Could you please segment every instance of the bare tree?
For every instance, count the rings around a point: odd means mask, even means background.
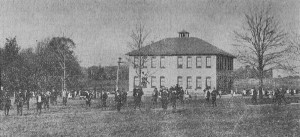
[[[271,9],[271,5],[267,5],[269,6],[255,7],[249,10],[249,12],[245,13],[245,24],[240,32],[234,31],[235,36],[236,44],[234,44],[237,50],[237,56],[239,61],[244,64],[252,66],[256,71],[257,76],[259,79],[259,88],[260,98],[262,98],[263,81],[265,74],[265,72],[270,71],[273,69],[284,68],[286,61],[286,54],[289,50],[289,47],[285,44],[286,34],[279,22],[273,14],[272,16]]]
[[[300,60],[299,56],[300,54],[300,34],[293,32],[289,37],[289,41],[288,41],[291,48],[292,54],[290,54],[291,60],[293,60],[293,62],[291,63],[296,64],[292,67],[294,67],[293,71],[294,73],[298,73],[300,72],[296,72],[295,69],[295,68],[299,68],[300,66],[299,64]]]
[[[130,36],[132,41],[128,43],[128,47],[133,51],[135,50],[140,51],[140,49],[146,46],[146,42],[145,42],[149,35],[149,31],[147,31],[145,30],[145,26],[141,24],[138,24],[134,30],[132,30],[132,32]],[[142,77],[146,76],[147,77],[149,72],[147,71],[146,73],[142,72],[142,69],[145,68],[146,62],[150,59],[146,56],[143,56],[139,51],[139,55],[134,57],[133,60],[129,59],[130,64],[133,65],[136,70],[136,74],[138,75],[139,81],[139,86],[141,86],[142,82]],[[141,75],[144,74],[144,76]]]

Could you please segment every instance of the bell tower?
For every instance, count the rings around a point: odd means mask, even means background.
[[[184,30],[183,30],[179,32],[178,31],[179,35],[180,38],[189,37],[189,32],[188,32]]]

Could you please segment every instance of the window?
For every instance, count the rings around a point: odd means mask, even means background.
[[[156,78],[157,77],[153,76],[151,78],[151,86],[152,88],[156,87]]]
[[[154,56],[152,57],[151,58],[151,68],[156,68],[156,57]]]
[[[177,83],[181,88],[183,85],[183,83],[182,78],[183,77],[179,76],[177,78]]]
[[[211,68],[211,58],[212,57],[208,56],[206,58],[206,68]]]
[[[139,65],[139,57],[135,56],[134,59],[134,68],[137,68]]]
[[[202,81],[201,82],[201,77],[196,77],[196,87],[197,89],[201,89]]]
[[[140,86],[139,85],[139,80],[138,76],[134,76],[134,87]]]
[[[202,62],[201,57],[196,57],[196,68],[201,68]]]
[[[207,88],[211,88],[211,77],[206,77],[206,86]]]
[[[165,57],[163,56],[161,56],[160,61],[160,66],[161,68],[165,68]]]
[[[192,57],[187,57],[187,68],[191,68],[192,66]]]
[[[187,89],[191,89],[192,87],[192,78],[193,77],[189,76],[187,78]]]
[[[183,59],[180,55],[177,59],[177,68],[183,68]]]
[[[165,78],[166,77],[162,76],[160,78],[160,87],[165,87]]]
[[[226,57],[224,61],[225,61],[224,67],[225,65],[225,70],[228,70],[228,62]]]

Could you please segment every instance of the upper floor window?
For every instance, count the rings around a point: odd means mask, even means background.
[[[156,87],[157,83],[156,85],[156,78],[157,77],[153,76],[151,78],[151,86],[152,88]]]
[[[160,78],[160,87],[165,87],[165,78],[166,77],[162,76]]]
[[[156,57],[154,56],[152,57],[151,58],[151,68],[156,68]]]
[[[177,79],[177,83],[181,88],[183,84],[183,81],[181,80],[183,80],[181,76],[178,76]]]
[[[165,58],[166,57],[162,56],[160,58],[160,68],[165,68]]]
[[[196,68],[201,68],[202,62],[201,57],[196,57]]]
[[[187,68],[191,68],[192,66],[192,57],[187,57]]]
[[[141,56],[141,65],[143,68],[147,68],[147,56],[143,56],[142,58]]]
[[[189,76],[187,78],[187,89],[191,89],[192,87],[192,78],[193,77]]]
[[[211,68],[211,58],[212,57],[208,56],[206,58],[206,68]]]
[[[139,57],[135,56],[134,59],[134,68],[137,68],[139,65]]]
[[[202,84],[201,77],[196,77],[196,87],[197,89],[201,89]]]
[[[178,58],[177,56],[177,68],[183,68],[183,59],[180,55]]]

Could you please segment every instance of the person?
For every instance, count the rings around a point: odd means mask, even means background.
[[[281,103],[281,101],[279,92],[280,92],[278,88],[274,91],[274,94],[273,103],[277,103],[279,106]]]
[[[17,105],[17,115],[21,115],[22,117],[23,105],[24,98],[22,93],[21,90],[20,90],[17,96],[17,103],[16,101]]]
[[[244,88],[242,91],[242,96],[246,96],[246,90]]]
[[[86,105],[90,107],[91,105],[92,94],[89,92],[87,92],[86,97]]]
[[[42,100],[42,96],[40,92],[36,94],[38,95],[36,97],[37,105],[37,114],[39,111],[39,114],[41,114],[42,104],[43,103]]]
[[[52,91],[50,95],[50,100],[52,105],[57,105],[57,91],[56,93],[55,89],[52,89]]]
[[[161,92],[161,96],[162,108],[165,110],[167,110],[168,104],[168,91],[166,89],[162,89]]]
[[[231,91],[231,95],[233,98],[234,94],[234,91],[232,89]]]
[[[292,88],[290,93],[292,97],[293,95],[294,97],[294,90]]]
[[[218,94],[216,89],[214,87],[214,89],[211,94],[212,98],[212,103],[213,107],[218,105],[216,103],[217,94]]]
[[[2,85],[0,88],[0,109],[1,111],[4,107],[3,106],[5,102],[5,97]]]
[[[122,105],[125,105],[127,102],[127,92],[123,89],[121,93],[122,101]]]
[[[9,112],[11,104],[11,100],[8,94],[8,93],[5,94],[4,103],[4,112],[5,116],[8,116],[9,114]]]
[[[136,101],[134,109],[136,109],[136,107],[139,107],[140,111],[141,109],[141,102],[142,104],[141,99],[144,93],[143,92],[142,88],[140,87],[139,87],[136,94]]]
[[[67,106],[66,105],[67,101],[67,91],[65,89],[62,91],[63,105]]]
[[[119,112],[120,112],[122,105],[122,95],[120,91],[118,89],[117,92],[115,94],[115,99],[118,113]]]
[[[218,92],[219,98],[221,98],[222,94],[222,90],[219,90],[219,94]]]
[[[253,104],[257,104],[257,91],[254,87],[253,89],[252,102]]]
[[[173,110],[176,109],[176,98],[177,100],[176,92],[174,89],[172,92],[171,90],[170,98],[170,102],[171,100]]]
[[[155,87],[152,93],[152,106],[154,106],[154,109],[156,107],[157,103],[158,95],[158,91],[156,87]]]
[[[209,103],[210,95],[210,90],[211,89],[207,88],[206,93],[206,99],[207,103]]]
[[[102,106],[103,108],[108,107],[106,105],[106,101],[108,97],[108,96],[107,92],[104,92],[102,96]]]
[[[25,90],[25,99],[27,107],[27,110],[29,110],[29,109],[30,103],[29,105],[30,102],[31,94],[29,90]]]
[[[279,91],[280,99],[284,101],[285,104],[287,104],[287,102],[285,98],[285,94],[286,92],[282,89],[284,88],[280,88],[280,93]]]
[[[137,95],[138,89],[136,88],[133,89],[133,94],[134,104],[134,108],[136,108],[136,103],[137,105],[136,101],[137,103]]]
[[[49,109],[49,105],[51,93],[52,92],[48,91],[44,94],[44,107],[45,109]]]

